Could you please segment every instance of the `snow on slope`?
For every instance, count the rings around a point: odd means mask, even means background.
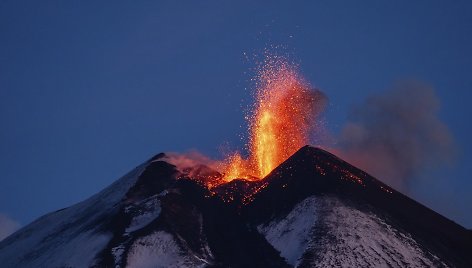
[[[123,236],[127,238],[121,243],[111,249],[115,262],[116,263],[121,263],[126,246],[125,244],[128,243],[131,238],[131,233],[140,230],[148,225],[158,218],[161,212],[161,206],[160,197],[166,196],[167,192],[166,190],[159,194],[153,195],[143,200],[137,201],[134,203],[128,204],[125,208],[125,214],[129,215],[131,219],[130,224],[126,227],[125,232]]]
[[[425,267],[447,266],[434,255],[422,249],[410,235],[399,230],[390,225],[384,220],[373,213],[362,211],[347,205],[338,198],[326,196],[317,197],[313,196],[297,204],[289,214],[284,219],[276,219],[266,224],[259,225],[258,229],[292,266],[307,265],[311,267]]]
[[[159,197],[164,195],[168,192],[164,190],[161,194],[152,196],[135,204],[128,205],[125,209],[126,214],[136,215],[132,219],[130,225],[126,229],[127,233],[133,232],[142,228],[146,226],[154,220],[159,216],[161,210]]]
[[[82,202],[75,205],[43,216],[4,240],[0,244],[0,262],[3,267],[88,267],[93,264],[96,254],[105,247],[111,238],[111,234],[100,232],[100,224],[110,215],[118,209],[115,205],[119,203],[121,199],[129,189],[136,181],[137,177],[142,173],[147,164],[142,164],[102,191]],[[23,255],[17,256],[20,251]]]
[[[311,233],[311,231],[316,222],[316,199],[312,197],[304,200],[295,206],[295,207],[284,219],[273,221],[265,225],[259,225],[258,228],[259,232],[263,234],[271,245],[276,248],[287,261],[290,265],[296,265],[298,259],[300,258],[307,247]]]
[[[206,263],[199,261],[195,258],[192,258],[182,253],[180,248],[173,238],[171,234],[163,231],[159,231],[150,235],[140,238],[134,242],[129,251],[126,266],[130,268],[157,268],[161,267],[163,268],[167,267],[171,268],[178,267],[204,267]]]

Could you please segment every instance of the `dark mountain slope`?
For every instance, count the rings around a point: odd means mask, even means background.
[[[428,251],[433,252],[448,263],[462,267],[472,266],[472,238],[468,230],[426,207],[389,187],[371,176],[333,155],[323,150],[309,146],[305,146],[288,159],[267,176],[263,181],[267,186],[257,193],[253,201],[245,207],[243,213],[247,219],[255,224],[266,222],[270,219],[283,217],[293,209],[296,204],[311,196],[333,196],[342,200],[348,205],[360,210],[366,210],[374,213],[398,229],[408,233]]]
[[[222,174],[200,163],[192,167],[181,167],[170,164],[170,159],[163,154],[157,155],[96,195],[80,203],[44,216],[0,242],[0,262],[2,267],[227,267],[377,267],[381,266],[400,267],[472,267],[471,253],[472,245],[471,232],[391,188],[326,151],[308,146],[302,148],[261,181],[234,180],[228,183],[222,183]]]

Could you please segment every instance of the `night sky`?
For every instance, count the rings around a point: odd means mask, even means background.
[[[183,152],[195,149],[214,158],[220,157],[219,147],[226,144],[241,149],[244,142],[240,137],[245,131],[244,112],[251,102],[252,78],[256,58],[266,49],[281,50],[297,62],[304,77],[328,96],[329,102],[324,121],[329,132],[338,133],[344,125],[353,106],[360,104],[371,95],[381,94],[402,79],[420,81],[433,87],[441,103],[439,117],[451,131],[458,149],[456,160],[449,167],[416,175],[407,192],[410,196],[468,228],[472,228],[472,146],[470,117],[472,113],[472,4],[468,1],[298,1],[277,2],[269,1],[234,1],[232,5],[224,1],[113,1],[108,3],[93,1],[0,1],[0,236],[3,229],[24,226],[41,215],[76,203],[99,191],[154,154],[165,151]]]

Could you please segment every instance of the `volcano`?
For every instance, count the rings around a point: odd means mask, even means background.
[[[81,203],[45,215],[0,242],[0,262],[2,267],[472,267],[472,232],[400,193],[330,153],[318,148],[305,145],[261,180],[236,179],[226,182],[223,174],[202,164],[184,168],[174,165],[169,157],[162,153],[151,158],[105,189]]]

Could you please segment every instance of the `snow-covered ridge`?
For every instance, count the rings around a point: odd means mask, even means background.
[[[469,267],[468,249],[467,238],[461,227],[449,222],[433,212],[398,194],[380,189],[383,185],[374,178],[366,175],[362,184],[345,180],[342,172],[327,172],[327,168],[317,169],[312,166],[334,162],[339,169],[363,175],[353,167],[319,149],[304,147],[263,182],[264,190],[256,192],[246,204],[243,198],[235,198],[233,202],[225,202],[223,197],[233,192],[252,193],[252,188],[238,182],[222,184],[213,192],[204,187],[210,183],[217,183],[222,175],[207,166],[181,158],[170,158],[160,153],[94,196],[73,206],[45,215],[0,243],[0,267],[203,267],[216,265],[220,267],[334,267],[422,267],[455,265]],[[426,216],[423,221],[414,221],[416,213]],[[436,247],[436,242],[444,243],[448,248]]]
[[[205,267],[206,263],[195,258],[191,258],[183,253],[171,234],[163,231],[158,231],[147,236],[140,238],[134,242],[129,251],[126,267],[135,268],[156,268],[160,267],[164,268],[169,267],[169,268],[190,267]]]
[[[275,219],[265,224],[258,225],[258,229],[292,266],[307,265],[311,267],[416,267],[431,267],[435,266],[448,267],[445,263],[441,262],[438,257],[422,248],[409,234],[395,228],[373,212],[367,212],[351,207],[336,197],[328,196],[312,196],[297,204],[287,216],[281,219]]]
[[[158,218],[161,212],[161,205],[160,198],[166,195],[167,191],[165,190],[159,194],[153,195],[149,197],[139,201],[135,201],[134,203],[128,204],[124,207],[124,214],[130,218],[130,223],[125,229],[123,234],[120,234],[126,239],[121,243],[111,248],[111,252],[113,256],[115,263],[122,263],[123,258],[127,247],[126,245],[130,240],[133,232],[140,230],[148,225]]]
[[[146,226],[154,220],[159,216],[161,210],[159,198],[160,196],[164,196],[168,192],[164,190],[161,194],[152,196],[136,203],[135,204],[131,204],[125,207],[125,213],[129,215],[133,215],[130,225],[126,228],[126,232],[129,233],[140,229]]]
[[[288,263],[295,266],[302,255],[307,248],[311,232],[316,223],[316,214],[317,199],[313,197],[310,197],[297,204],[294,208],[285,218],[274,220],[266,224],[262,224],[258,226],[258,231],[265,236],[268,242],[278,250]]]
[[[146,163],[139,166],[103,190],[84,201],[72,206],[46,215],[41,217],[4,240],[0,244],[0,262],[3,267],[88,267],[93,264],[96,254],[106,246],[111,238],[111,234],[100,230],[103,220],[116,211],[117,205],[148,164]]]

